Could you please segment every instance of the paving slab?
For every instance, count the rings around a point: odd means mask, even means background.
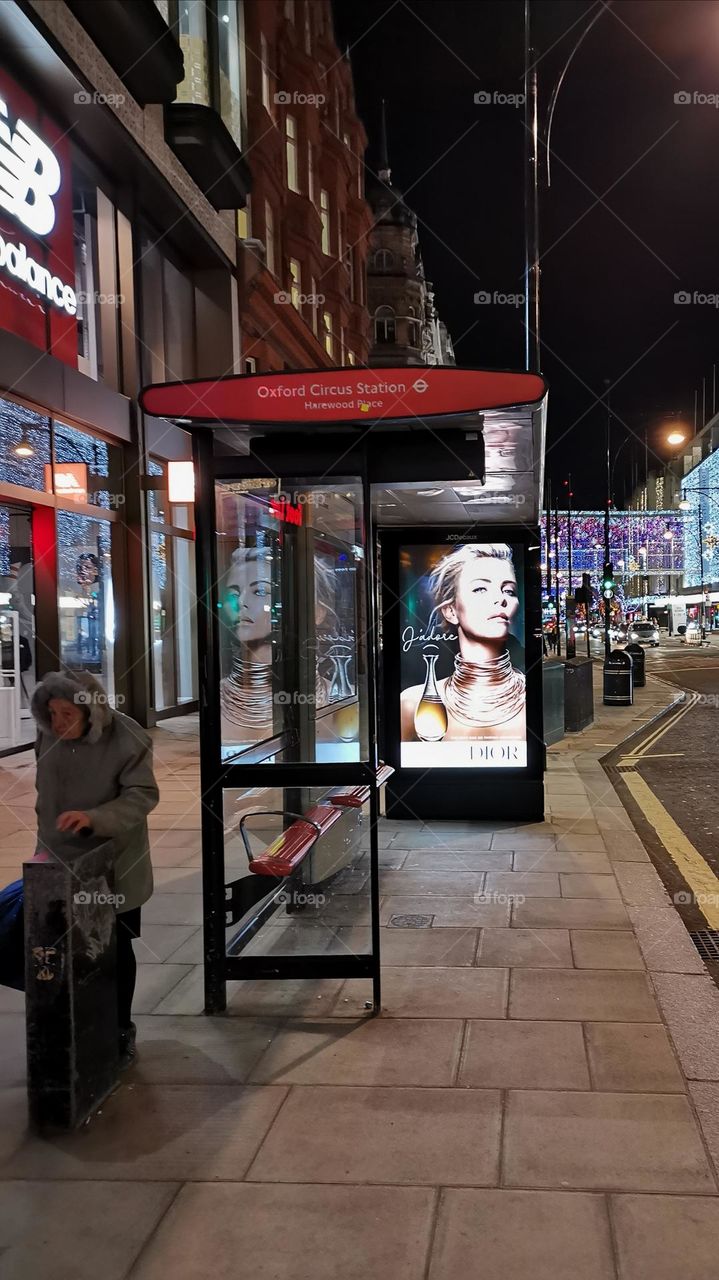
[[[600,875],[589,873],[579,873],[571,872],[560,874],[561,893],[564,898],[619,900],[620,896],[614,875]]]
[[[509,970],[502,968],[464,968],[425,967],[415,970],[405,967],[392,968],[384,967],[382,973],[382,1016],[390,1018],[416,1017],[423,1018],[444,1018],[449,1016],[463,1018],[493,1018],[504,1017],[506,1012]],[[360,1011],[366,994],[361,984],[349,980],[341,995],[349,1001],[349,1013]]]
[[[646,973],[596,970],[518,969],[511,973],[509,1013],[510,1018],[640,1022],[658,1022],[660,1017]]]
[[[610,1200],[621,1280],[712,1280],[716,1277],[719,1235],[719,1203],[716,1198],[692,1196],[630,1195],[613,1195]]]
[[[628,908],[630,920],[647,968],[651,971],[674,973],[706,974],[706,969],[688,934],[681,918],[673,906],[644,906],[633,906]]]
[[[251,1181],[439,1185],[493,1185],[497,1183],[501,1108],[499,1091],[487,1090],[446,1089],[294,1087],[247,1174]]]
[[[632,932],[615,930],[572,930],[570,934],[574,966],[581,969],[610,970],[641,970],[645,968],[641,953]]]
[[[56,1280],[124,1280],[137,1256],[166,1212],[178,1190],[177,1185],[170,1182],[84,1182],[79,1189],[77,1184],[31,1180],[3,1183],[0,1198],[0,1275],[3,1280],[30,1280],[41,1277]]]
[[[237,1084],[246,1081],[252,1068],[270,1044],[279,1022],[271,1019],[208,1017],[137,1016],[136,1020],[137,1030],[138,1060],[128,1084]]]
[[[434,852],[420,851],[409,851],[404,854],[403,871],[425,871],[467,873],[476,873],[484,871],[505,871],[512,869],[512,853],[472,852],[449,852],[442,849]]]
[[[528,898],[525,902],[514,904],[512,911],[512,927],[534,928],[538,929],[551,928],[588,928],[628,930],[630,921],[625,906],[621,902],[596,898],[592,899],[568,898],[552,899]]]
[[[462,1039],[463,1021],[456,1019],[365,1018],[345,1021],[296,1021],[276,1029],[253,1068],[250,1077],[256,1083],[329,1085],[450,1086],[454,1081]]]
[[[254,1280],[405,1280],[417,1280],[424,1272],[436,1195],[435,1191],[417,1187],[285,1185],[281,1186],[218,1183],[213,1185],[193,1184],[184,1187],[131,1274],[131,1280],[196,1280],[199,1275],[225,1280],[238,1275],[251,1275]]]
[[[547,929],[495,928],[482,930],[476,964],[501,967],[564,968],[572,967],[573,962],[568,930]]]
[[[460,897],[465,896],[471,899],[484,888],[485,872],[479,872],[410,870],[405,868],[397,871],[386,871],[380,874],[380,894],[397,895]]]
[[[473,964],[481,931],[474,929],[444,929],[440,927],[419,930],[391,928],[381,930],[381,963],[390,967],[405,966],[422,967],[426,966],[459,967]]]
[[[559,1022],[485,1021],[468,1023],[466,1042],[463,1051],[458,1084],[478,1088],[589,1089],[591,1085],[581,1023]]]
[[[176,1085],[134,1085],[128,1080],[105,1103],[90,1125],[75,1133],[50,1137],[28,1134],[0,1167],[0,1178],[152,1181],[241,1180],[287,1094],[280,1086]]]
[[[565,872],[570,873],[575,872],[599,874],[612,874],[612,867],[606,853],[558,853],[554,849],[541,853],[535,853],[528,851],[516,851],[513,856],[513,871],[530,871],[560,873]]]
[[[560,897],[559,876],[555,873],[546,872],[542,870],[516,870],[518,871],[488,873],[485,886],[485,894],[510,895],[515,899],[530,897]]]
[[[604,1198],[597,1195],[575,1193],[498,1190],[451,1189],[443,1190],[428,1280],[456,1280],[460,1277],[486,1277],[491,1280],[591,1280],[614,1280],[615,1274],[609,1225]]]
[[[458,928],[502,927],[509,923],[510,905],[505,901],[476,901],[472,898],[444,897],[433,899],[429,905],[427,897],[407,896],[402,895],[385,897],[381,910],[380,916],[381,924],[388,925],[393,916],[433,914],[433,927]]]
[[[601,1091],[635,1091],[649,1093],[686,1093],[685,1083],[665,1028],[661,1025],[616,1023],[585,1023],[586,1042],[594,1088]]]
[[[687,1098],[665,1094],[509,1091],[505,1116],[503,1166],[505,1185],[513,1186],[716,1194],[716,1187]]]

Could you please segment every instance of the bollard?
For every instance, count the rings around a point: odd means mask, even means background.
[[[101,846],[72,860],[72,868],[55,861],[24,863],[24,894],[28,1092],[30,1121],[38,1127],[78,1128],[96,1109],[116,1085],[118,1068],[118,1038],[115,963],[115,911],[107,873],[108,861],[107,846]]]
[[[633,643],[626,646],[625,652],[629,654],[632,660],[632,672],[633,688],[645,687],[646,683],[645,664],[645,653],[643,648],[637,643]]]
[[[605,705],[626,706],[631,706],[633,702],[633,665],[631,656],[625,651],[615,649],[604,664],[603,671],[603,701]]]

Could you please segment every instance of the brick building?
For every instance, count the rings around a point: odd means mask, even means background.
[[[368,363],[368,320],[366,290],[366,261],[371,215],[363,194],[363,159],[367,137],[355,111],[351,68],[333,40],[330,0],[245,0],[245,29],[248,135],[247,158],[253,181],[248,207],[239,214],[240,321],[244,372]]]

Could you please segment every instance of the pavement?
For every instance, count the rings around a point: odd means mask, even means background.
[[[719,997],[600,761],[621,741],[645,727],[677,697],[677,689],[651,675],[632,708],[604,708],[595,687],[596,723],[549,749],[546,821],[534,824],[382,822],[383,1014],[368,1018],[364,982],[233,983],[226,1017],[202,1016],[198,745],[190,719],[154,731],[161,804],[150,819],[158,889],[145,911],[137,1001],[140,1059],[93,1121],[77,1134],[39,1137],[26,1131],[22,997],[0,988],[0,1181],[0,1280],[125,1280],[252,1275],[253,1280],[445,1280],[459,1276],[505,1280],[716,1280],[719,1239]],[[24,754],[0,762],[0,866],[9,881],[32,848],[32,760]],[[429,928],[395,928],[389,921],[402,914],[427,916]]]

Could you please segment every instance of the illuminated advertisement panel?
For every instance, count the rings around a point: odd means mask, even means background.
[[[519,768],[527,766],[527,737],[524,648],[523,546],[500,542],[470,541],[453,545],[405,545],[400,548],[399,587],[401,616],[400,635],[401,767],[406,768]]]

